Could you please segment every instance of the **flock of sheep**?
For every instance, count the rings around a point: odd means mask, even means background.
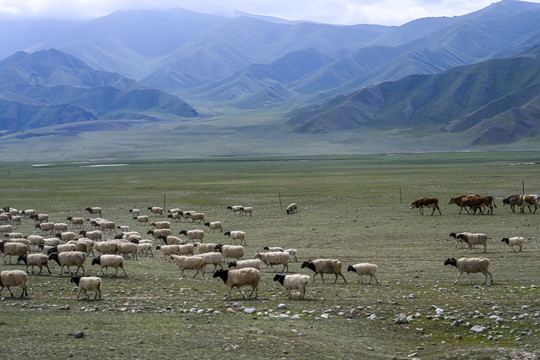
[[[51,276],[49,261],[55,261],[60,268],[60,275],[64,274],[64,267],[72,276],[71,281],[79,287],[78,299],[82,292],[95,291],[95,298],[101,298],[101,279],[96,276],[85,276],[84,265],[88,257],[93,256],[92,265],[99,265],[101,274],[109,276],[109,267],[115,270],[114,277],[120,270],[127,276],[123,263],[126,258],[136,259],[140,256],[153,256],[153,251],[160,251],[164,260],[175,264],[183,277],[186,270],[194,271],[194,278],[200,273],[204,278],[207,265],[213,265],[213,278],[220,278],[228,288],[228,297],[236,286],[244,296],[241,287],[251,286],[250,296],[257,295],[262,265],[277,272],[274,265],[282,265],[280,272],[288,272],[290,260],[297,261],[297,250],[266,246],[261,252],[256,252],[252,259],[245,259],[246,232],[238,230],[224,232],[222,221],[205,222],[205,213],[175,209],[168,210],[166,221],[164,208],[153,206],[147,208],[149,215],[142,214],[140,209],[129,209],[136,224],[152,227],[143,234],[129,230],[129,225],[119,225],[102,217],[101,207],[88,207],[84,210],[98,218],[88,218],[69,216],[66,220],[70,223],[58,223],[49,221],[49,216],[30,209],[20,211],[7,207],[0,210],[0,234],[4,234],[4,239],[0,241],[0,249],[6,262],[6,258],[17,257],[17,263],[24,262],[27,270],[7,270],[0,273],[0,294],[5,286],[13,297],[10,287],[19,287],[23,289],[21,296],[28,296],[26,284],[29,270],[34,274],[34,267],[39,268],[38,276],[45,268]],[[491,261],[485,258],[449,258],[443,264],[455,266],[459,272],[455,284],[463,273],[482,273],[493,283],[492,275],[488,268]],[[304,261],[300,268],[313,270],[313,282],[319,273],[324,284],[324,274],[335,275],[334,284],[339,276],[347,283],[342,271],[342,262],[336,259],[317,259]],[[287,296],[291,296],[291,290],[298,290],[300,299],[304,297],[310,276],[302,274],[276,274],[273,280],[279,282],[286,290]],[[200,229],[182,230],[174,235],[170,224],[183,222],[207,226],[210,232],[218,231],[230,239],[230,244],[204,242],[205,231]],[[462,248],[466,244],[468,249],[474,249],[478,244],[487,252],[487,235],[480,233],[463,232],[450,234]],[[363,276],[370,276],[369,283],[374,279],[377,284],[377,265],[370,263],[348,265],[347,272],[357,273],[357,282],[363,282]],[[473,214],[483,206],[486,200],[479,200],[480,195],[464,195],[451,199],[450,203],[456,203],[461,209],[470,210]],[[539,196],[510,196],[502,204],[509,204],[513,212],[516,205],[522,208],[531,204],[536,207]],[[421,198],[411,204],[411,209],[418,208],[423,216],[423,207],[440,211],[437,198]],[[40,234],[25,235],[14,230],[22,221],[33,221]],[[522,250],[523,237],[502,238],[513,252]],[[254,208],[237,205],[226,207],[235,214],[252,216]],[[294,202],[286,207],[287,215],[296,213],[299,207]],[[164,220],[150,222],[150,217],[158,217]],[[80,269],[83,276],[77,276]]]
[[[30,209],[20,211],[7,207],[0,210],[0,233],[5,235],[0,242],[0,247],[5,263],[15,257],[26,265],[26,270],[5,270],[0,273],[0,294],[5,286],[13,297],[11,287],[22,287],[21,297],[28,296],[26,284],[29,272],[33,273],[39,268],[38,276],[45,270],[51,275],[50,262],[56,262],[60,268],[60,275],[64,274],[64,267],[71,275],[71,280],[79,289],[77,299],[83,292],[94,291],[94,298],[101,298],[101,277],[87,276],[84,265],[89,257],[93,256],[91,265],[99,265],[101,275],[108,275],[111,267],[116,277],[120,269],[125,277],[124,260],[128,258],[136,259],[140,256],[153,256],[153,251],[162,252],[163,260],[175,264],[183,277],[186,270],[194,270],[194,278],[200,273],[204,278],[207,266],[213,265],[213,278],[220,278],[228,288],[228,297],[236,286],[244,296],[241,288],[245,286],[252,287],[249,296],[257,296],[261,268],[276,270],[274,266],[282,265],[281,272],[287,272],[290,260],[298,261],[296,249],[285,249],[274,246],[266,246],[251,259],[244,259],[246,243],[246,232],[237,230],[223,232],[222,221],[205,222],[205,213],[175,209],[168,210],[167,220],[149,222],[151,217],[165,218],[163,207],[147,207],[151,215],[142,215],[140,209],[129,210],[136,223],[153,227],[144,234],[129,230],[129,225],[119,225],[102,217],[101,207],[87,207],[85,211],[99,217],[89,218],[70,216],[66,219],[68,223],[49,222],[49,216]],[[304,261],[301,267],[314,271],[313,282],[319,273],[324,284],[324,274],[335,274],[334,284],[340,276],[347,282],[342,273],[342,262],[336,259],[317,259]],[[304,297],[310,276],[302,274],[276,274],[273,280],[280,283],[291,297],[291,290],[298,290],[300,299]],[[218,231],[229,238],[230,244],[204,242],[205,231],[200,229],[182,230],[174,235],[170,224],[183,222],[206,225],[212,233]],[[348,270],[357,274],[358,282],[368,275],[378,283],[375,274],[378,265],[367,263],[349,265]],[[40,234],[25,235],[14,230],[23,221],[34,221],[35,228]],[[234,214],[252,216],[253,207],[228,206]],[[297,205],[293,203],[287,206],[286,213],[290,216],[298,211]],[[83,276],[77,276],[80,270]]]

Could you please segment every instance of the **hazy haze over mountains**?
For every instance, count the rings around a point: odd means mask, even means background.
[[[22,146],[23,142],[70,137],[75,141],[88,132],[104,132],[114,143],[119,133],[107,130],[137,131],[149,127],[183,139],[198,133],[200,141],[215,142],[215,137],[242,139],[233,151],[228,147],[182,152],[182,156],[309,154],[314,143],[329,141],[330,145],[321,147],[331,153],[473,149],[500,145],[506,148],[530,148],[540,131],[540,71],[538,46],[540,42],[540,4],[508,0],[503,0],[479,11],[462,16],[419,19],[401,26],[357,25],[344,26],[305,22],[293,22],[246,15],[231,18],[177,9],[172,11],[138,10],[117,12],[91,21],[25,20],[0,22],[0,108],[0,148]],[[370,147],[363,136],[372,131],[390,136],[386,147]],[[302,137],[295,145],[282,145],[287,137]],[[252,141],[268,149],[250,150]],[[266,136],[269,129],[276,133],[275,139]],[[434,135],[451,141],[433,141]],[[419,148],[412,148],[411,133]],[[168,142],[167,146],[175,149],[181,145]],[[335,134],[331,140],[320,134]],[[38,129],[53,126],[46,131]]]

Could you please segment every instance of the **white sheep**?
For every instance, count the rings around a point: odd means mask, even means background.
[[[229,236],[231,240],[231,244],[234,243],[236,243],[236,240],[239,240],[240,245],[242,245],[242,241],[244,246],[247,246],[245,238],[246,237],[246,233],[244,231],[240,231],[236,230],[238,231],[228,231],[223,234],[225,236]]]
[[[515,252],[514,246],[517,246],[519,248],[519,252],[523,251],[522,250],[523,243],[524,239],[523,237],[512,237],[510,238],[503,238],[501,242],[503,242],[507,244],[508,246],[508,251],[510,251],[510,248]]]
[[[296,203],[292,203],[287,206],[286,211],[287,215],[295,213],[297,213],[298,209],[297,210],[297,205]]]
[[[152,222],[150,225],[157,229],[170,229],[170,222],[168,221],[160,221],[158,222]]]
[[[42,232],[42,233],[46,233],[53,234],[54,232],[54,223],[52,222],[43,222],[36,225],[35,228],[39,228]],[[1,229],[0,231],[1,233]]]
[[[239,259],[243,257],[244,253],[244,247],[240,245],[225,245],[219,244],[215,246],[215,251],[222,253],[222,254],[225,259],[229,259],[233,258],[238,260]]]
[[[12,216],[11,219],[11,223],[14,227],[15,225],[20,226],[21,224],[21,216],[17,216],[19,215],[15,216]]]
[[[297,258],[297,249],[291,248],[287,249],[285,249],[282,251],[289,253],[290,256],[294,258],[292,259],[296,262],[298,261]]]
[[[183,230],[179,232],[180,235],[184,235],[189,239],[187,240],[193,241],[197,240],[201,242],[202,242],[205,234],[203,230],[197,229],[193,230]]]
[[[463,258],[465,257],[457,259],[455,258],[449,258],[445,261],[444,265],[450,265],[454,266],[459,270],[459,274],[454,283],[456,284],[461,275],[465,272],[468,274],[471,285],[472,281],[470,277],[470,273],[476,273],[481,272],[485,275],[484,286],[486,283],[489,274],[490,279],[490,283],[493,284],[492,275],[488,268],[490,263],[489,259],[485,258]]]
[[[203,278],[205,274],[205,264],[204,260],[202,256],[188,256],[170,255],[169,259],[173,260],[176,264],[180,270],[183,278],[185,269],[192,270],[196,270],[195,275],[192,277],[195,278],[198,273],[202,271]]]
[[[28,295],[26,281],[27,283],[27,272],[20,270],[6,270],[0,272],[0,296],[5,286],[10,293],[11,297],[14,296],[10,288],[10,287],[15,286],[22,288],[21,298]]]
[[[27,245],[21,243],[15,242],[6,242],[0,241],[0,252],[2,252],[3,256],[4,263],[6,263],[6,256],[9,256],[9,263],[11,264],[12,260],[11,259],[12,256],[18,256],[26,254],[30,251]]]
[[[155,215],[163,216],[163,208],[159,207],[148,207],[148,211],[149,210]]]
[[[123,271],[125,276],[128,276],[124,268],[123,263],[124,258],[119,255],[100,255],[102,256],[92,259],[92,265],[97,264],[101,266],[101,274],[103,274],[103,268],[107,268],[107,277],[109,274],[109,267],[114,267],[116,270],[114,277],[118,275],[118,270],[120,267]]]
[[[124,232],[125,233],[129,232],[129,226],[127,225],[118,225],[117,227],[124,236]]]
[[[340,260],[334,259],[317,259],[315,260],[309,260],[302,263],[301,268],[305,268],[306,267],[314,271],[313,282],[314,283],[316,274],[320,274],[324,285],[324,279],[323,274],[335,274],[335,279],[334,283],[336,283],[339,275],[344,279],[345,283],[348,283],[342,273],[342,264]]]
[[[84,224],[84,219],[81,217],[76,217],[69,216],[66,220],[71,222],[71,224],[73,227],[77,227],[82,228]]]
[[[140,256],[148,256],[149,253],[153,258],[152,245],[152,243],[140,243],[136,246],[138,246],[138,251]]]
[[[53,226],[53,230],[56,231],[67,231],[68,229],[68,225],[65,223],[54,223]]]
[[[128,211],[132,214],[132,216],[135,218],[140,215],[140,209],[136,208],[133,208]]]
[[[189,218],[194,222],[204,223],[205,214],[204,213],[200,213],[194,212],[196,213],[189,213]]]
[[[38,249],[39,249],[44,240],[44,239],[42,236],[38,235],[29,235],[26,237],[30,242],[31,246],[33,246]]]
[[[212,252],[214,251],[217,244],[215,243],[205,243],[195,242],[194,245],[195,246],[197,247],[199,255],[200,254],[202,254]]]
[[[183,219],[183,214],[180,210],[179,212],[175,212],[168,215],[167,218],[173,219],[172,220],[172,221],[177,222],[181,222],[182,217]]]
[[[168,259],[170,255],[179,255],[180,251],[180,245],[158,245],[155,250],[159,250],[163,253],[164,261]]]
[[[272,247],[266,246],[262,249],[269,252],[282,252],[285,250],[281,247],[276,246]]]
[[[370,277],[368,284],[370,284],[373,278],[374,278],[377,284],[379,284],[379,282],[376,277],[375,274],[378,268],[379,267],[375,264],[369,263],[357,263],[359,264],[349,265],[347,271],[354,272],[357,274],[357,282],[361,282],[363,285],[363,275],[369,275]]]
[[[148,230],[147,235],[152,235],[155,239],[159,239],[161,235],[166,237],[172,235],[172,231],[169,229],[154,229],[152,230]]]
[[[253,207],[243,207],[241,211],[241,213],[242,215],[247,216],[247,214],[249,214],[251,218],[253,211]]]
[[[68,231],[68,232],[57,233],[56,236],[56,237],[62,241],[66,242],[72,240],[73,240],[78,236],[73,232]]]
[[[184,241],[180,238],[172,235],[166,236],[162,235],[158,237],[160,238],[159,239],[163,241],[165,245],[179,245],[184,243]]]
[[[229,268],[233,268],[239,269],[249,267],[256,268],[254,269],[260,270],[262,261],[259,259],[248,259],[246,260],[241,260],[229,262],[228,265]]]
[[[222,222],[218,221],[213,221],[215,222],[206,222],[204,225],[209,227],[214,233],[214,230],[219,229],[222,234],[223,231]]]
[[[83,290],[87,297],[90,298],[86,291],[94,291],[95,293],[94,299],[102,297],[101,286],[101,278],[97,277],[88,277],[72,276],[71,282],[76,284],[79,289],[77,296],[77,300]]]
[[[38,214],[30,216],[30,218],[34,220],[37,223],[47,222],[49,218],[49,215],[47,214],[39,214],[38,212]]]
[[[474,249],[474,245],[483,245],[485,254],[487,251],[487,241],[488,239],[486,234],[482,233],[460,233],[457,237],[456,239],[462,239],[468,244],[468,248],[470,249]]]
[[[24,237],[24,235],[22,233],[18,232],[12,232],[5,234],[5,238],[6,237],[9,239],[19,239]]]
[[[87,257],[86,253],[78,251],[69,251],[71,252],[55,253],[51,253],[49,256],[49,260],[55,260],[61,268],[60,275],[62,275],[64,266],[67,266],[69,272],[71,272],[70,269],[71,266],[77,266],[77,269],[74,275],[78,273],[80,267],[84,276],[85,272],[84,263]]]
[[[88,231],[86,230],[81,230],[79,233],[79,235],[83,235],[82,236],[90,239],[96,241],[101,241],[102,239],[102,232],[99,230]]]
[[[71,243],[68,243],[64,244],[60,244],[55,247],[51,248],[47,253],[48,254],[55,252],[61,253],[71,251],[75,251],[78,249],[77,248],[76,244]]]
[[[52,275],[50,269],[48,265],[48,257],[46,254],[35,253],[29,254],[20,255],[17,262],[21,261],[21,260],[25,263],[26,267],[26,272],[28,272],[28,267],[31,266],[32,274],[34,274],[34,266],[39,267],[39,271],[38,275],[40,275],[42,271],[44,265],[47,269],[50,275]]]
[[[129,242],[130,243],[122,243],[118,244],[117,249],[117,253],[120,255],[130,255],[133,259],[137,260],[138,249],[138,244],[133,243]]]
[[[455,248],[456,247],[457,249],[458,245],[458,243],[463,250],[464,245],[463,247],[464,242],[466,245],[466,241],[461,237],[458,238],[458,235],[465,234],[472,234],[468,232],[457,233],[453,232],[449,234],[449,236],[454,238],[456,242]]]
[[[88,207],[84,210],[87,211],[91,214],[97,214],[101,215],[102,211],[103,210],[99,207]]]
[[[209,253],[204,253],[197,255],[203,257],[205,264],[205,268],[207,264],[208,265],[214,265],[214,267],[213,271],[215,271],[218,266],[223,270],[223,266],[224,258],[222,254],[218,252],[207,252]]]
[[[5,242],[14,242],[23,244],[27,246],[30,251],[31,243],[28,239],[22,238],[11,238],[13,239],[9,239]]]
[[[0,225],[0,233],[11,233],[13,230],[13,226],[11,225]]]
[[[310,277],[307,275],[299,274],[285,275],[279,274],[275,274],[273,281],[279,281],[282,286],[286,289],[287,295],[290,298],[290,290],[295,289],[300,290],[300,298],[304,298],[306,290],[306,286],[308,285]]]
[[[258,286],[260,278],[260,274],[258,270],[253,268],[242,268],[244,269],[232,270],[225,270],[221,269],[216,271],[213,275],[214,278],[220,277],[223,281],[228,287],[228,298],[232,297],[231,296],[231,292],[234,287],[238,287],[242,295],[244,299],[245,297],[243,292],[240,288],[244,286],[251,286],[252,290],[249,296],[250,298],[254,292],[256,299],[258,292]]]
[[[271,267],[275,271],[272,265],[283,265],[281,272],[284,272],[286,268],[288,273],[288,265],[290,258],[290,254],[283,252],[268,252],[264,253],[256,253],[254,257],[260,259],[266,266],[266,272],[268,271],[268,267]]]
[[[149,220],[149,217],[145,215],[140,215],[133,218],[136,219],[138,223],[147,224],[148,224]]]
[[[239,215],[240,215],[243,209],[243,206],[239,205],[236,205],[232,206],[228,206],[227,209],[232,211],[233,213],[237,213],[238,211]]]
[[[57,238],[44,238],[42,244],[43,245],[39,248],[44,248],[45,246],[52,247],[56,247],[60,244],[60,240]]]
[[[87,253],[87,255],[92,254],[93,256],[94,241],[88,238],[80,238],[75,241],[76,249],[77,251],[81,251]]]

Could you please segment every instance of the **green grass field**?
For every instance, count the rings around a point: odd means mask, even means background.
[[[0,359],[91,358],[114,359],[179,358],[304,359],[411,359],[464,359],[535,359],[540,355],[539,242],[539,214],[519,214],[502,205],[501,199],[513,193],[536,193],[540,191],[539,153],[534,152],[456,153],[382,156],[378,155],[305,158],[268,158],[138,161],[120,160],[125,166],[88,167],[87,163],[56,163],[38,168],[31,163],[0,163],[0,205],[48,213],[52,221],[65,223],[68,216],[90,216],[83,210],[90,205],[103,207],[103,217],[146,235],[150,227],[136,224],[127,210],[136,206],[149,215],[148,206],[162,206],[204,212],[208,221],[222,220],[225,230],[247,231],[246,259],[268,245],[298,249],[299,261],[289,264],[290,273],[314,274],[300,265],[303,260],[318,258],[340,258],[348,284],[327,275],[324,286],[318,276],[308,287],[305,300],[287,299],[283,287],[273,280],[274,272],[262,270],[258,299],[245,299],[234,289],[232,299],[226,299],[227,289],[221,280],[212,278],[210,270],[204,279],[188,270],[184,279],[172,262],[164,262],[159,250],[153,256],[124,261],[128,277],[103,277],[103,300],[78,300],[68,275],[59,276],[59,266],[51,263],[52,276],[28,275],[28,298],[11,298],[5,288],[0,296]],[[442,265],[447,257],[486,256],[491,260],[494,286],[483,286],[483,274],[472,274],[472,286],[464,274],[456,286],[457,269]],[[497,207],[492,215],[458,215],[459,207],[447,205],[449,197],[467,192],[495,196]],[[484,232],[489,236],[488,253],[456,248],[449,232]],[[377,263],[380,285],[357,284],[355,273],[345,273],[348,265],[360,262]],[[420,215],[418,210],[409,210],[410,202],[424,196],[439,197],[442,215]],[[172,223],[173,234],[183,229],[205,229],[205,242],[228,242],[228,238],[199,224]],[[522,253],[509,252],[501,238],[522,235],[526,240]],[[239,204],[254,207],[253,217],[235,216],[226,206]],[[23,219],[22,225],[13,230],[27,235],[40,233],[31,220]],[[286,216],[285,206],[294,201],[300,206],[297,214]],[[24,265],[5,264],[0,259],[0,270],[24,269]],[[87,274],[96,275],[100,269],[91,266],[91,257],[85,264]],[[476,324],[485,330],[477,334],[470,330]],[[402,323],[394,321],[401,314],[410,318]],[[83,330],[84,338],[74,338],[73,333]]]

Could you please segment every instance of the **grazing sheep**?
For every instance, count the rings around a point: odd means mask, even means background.
[[[260,270],[261,266],[261,260],[259,259],[249,259],[245,260],[242,260],[229,262],[228,265],[229,268],[233,268],[239,269],[249,267],[256,268],[254,269]]]
[[[152,243],[140,243],[136,246],[138,246],[138,251],[140,256],[148,256],[148,254],[153,257],[152,247]]]
[[[287,206],[286,211],[287,215],[295,213],[297,213],[298,210],[297,205],[296,203],[292,203]]]
[[[204,223],[205,214],[203,213],[189,213],[189,217],[192,221],[193,224],[195,222]]]
[[[215,243],[205,243],[195,242],[194,245],[195,246],[198,248],[198,253],[201,254],[212,252],[214,251],[217,244]]]
[[[378,266],[374,264],[370,263],[357,263],[359,264],[349,265],[348,268],[347,272],[355,272],[357,275],[357,282],[361,282],[363,285],[363,275],[369,275],[370,277],[368,284],[371,284],[371,282],[373,278],[375,279],[377,284],[379,284],[379,282],[376,277],[375,274],[377,270]]]
[[[182,217],[183,219],[183,214],[180,210],[180,212],[177,212],[169,214],[167,217],[168,218],[172,219],[172,221],[177,222],[181,222]]]
[[[84,224],[84,219],[80,217],[74,217],[70,216],[66,218],[66,220],[71,222],[72,226],[82,228]]]
[[[68,230],[68,225],[65,223],[54,223],[53,228],[54,231],[62,231],[64,232]]]
[[[101,216],[102,213],[102,209],[99,207],[88,207],[84,210],[87,211],[91,214],[99,214]]]
[[[14,230],[13,229],[12,225],[0,225],[0,233],[10,233]]]
[[[9,261],[10,265],[12,263],[11,256],[17,256],[28,254],[29,250],[28,246],[24,244],[16,242],[6,242],[0,241],[0,252],[2,252],[3,256],[4,263],[6,263],[6,256],[9,256]]]
[[[101,278],[97,277],[89,277],[71,276],[71,282],[76,284],[79,289],[77,296],[77,300],[83,290],[87,297],[90,298],[86,291],[94,291],[95,293],[94,299],[102,297],[101,286]]]
[[[44,239],[42,236],[38,235],[30,235],[26,237],[30,242],[31,246],[33,246],[38,249],[39,249],[41,244],[43,243]]]
[[[152,222],[150,225],[157,229],[170,229],[170,222],[168,221],[160,221],[158,222]]]
[[[282,251],[289,253],[290,256],[294,258],[292,259],[296,262],[298,261],[297,258],[297,249],[291,248],[290,249],[286,249]]]
[[[45,254],[34,253],[36,254],[25,254],[18,257],[17,263],[21,261],[25,263],[26,267],[26,271],[28,274],[28,267],[31,266],[32,270],[32,274],[34,274],[34,266],[39,266],[39,271],[38,275],[40,275],[42,271],[44,265],[47,269],[50,275],[52,275],[50,269],[48,265],[48,256]]]
[[[107,241],[103,242],[95,242],[94,245],[95,250],[100,254],[116,254],[118,251],[118,243],[116,242],[110,241]]]
[[[239,245],[227,245],[217,244],[214,251],[222,253],[223,257],[227,259],[233,258],[238,260],[238,259],[242,258],[244,254],[244,250],[243,246]]]
[[[97,264],[101,266],[101,274],[103,274],[103,268],[107,268],[107,277],[109,274],[109,267],[112,267],[116,269],[114,277],[118,275],[118,269],[120,268],[124,271],[124,276],[128,276],[124,268],[123,263],[124,258],[119,255],[100,255],[102,256],[92,259],[92,265]]]
[[[315,260],[309,260],[302,263],[301,268],[305,268],[306,267],[314,271],[315,273],[313,277],[313,282],[314,284],[316,274],[320,274],[324,285],[324,279],[323,274],[335,274],[335,279],[334,283],[336,283],[338,276],[341,276],[344,280],[346,284],[347,282],[343,275],[341,270],[342,266],[341,261],[334,259],[317,259]]]
[[[55,253],[51,253],[49,256],[49,260],[55,260],[59,266],[61,266],[60,276],[62,275],[64,266],[67,266],[69,272],[71,272],[70,267],[73,266],[77,266],[77,269],[74,275],[78,274],[79,268],[82,268],[83,275],[85,274],[84,263],[87,257],[86,253],[78,251],[69,251],[71,252]]]
[[[47,214],[36,214],[29,217],[32,219],[37,223],[47,222],[49,217],[49,215]]]
[[[459,277],[465,272],[468,274],[471,285],[472,281],[470,277],[470,273],[475,273],[482,272],[485,276],[484,285],[486,285],[488,274],[490,278],[490,283],[493,284],[492,275],[488,268],[490,263],[489,259],[485,258],[463,258],[465,257],[457,259],[455,258],[449,258],[445,261],[444,265],[450,265],[454,266],[459,270],[459,274],[454,283],[457,284]]]
[[[199,256],[188,256],[170,255],[169,259],[173,260],[176,264],[180,270],[183,278],[185,269],[192,270],[197,270],[193,277],[194,279],[201,270],[203,278],[205,274],[205,263],[203,257]]]
[[[161,235],[160,237],[159,235],[159,239],[162,240],[165,245],[179,245],[184,243],[184,241],[180,238],[172,235],[168,236]]]
[[[242,241],[244,246],[247,246],[245,238],[246,237],[246,233],[243,231],[228,231],[223,234],[225,236],[229,236],[231,240],[231,245],[234,241],[235,244],[238,239],[241,246],[242,245]]]
[[[131,255],[131,257],[135,260],[137,260],[138,249],[138,244],[133,243],[129,242],[130,243],[122,243],[118,244],[117,249],[117,253],[120,255]]]
[[[254,257],[260,259],[266,266],[266,273],[269,265],[275,272],[273,265],[277,265],[282,264],[283,266],[281,272],[284,272],[286,268],[288,273],[288,265],[290,257],[289,253],[281,252],[268,252],[264,253],[256,253]]]
[[[54,232],[54,223],[50,222],[43,222],[36,225],[35,228],[39,228],[42,232],[42,233],[46,233],[53,234]],[[2,232],[1,230],[0,228],[0,232]],[[1,229],[1,225],[0,227]]]
[[[233,287],[238,287],[244,299],[245,297],[243,292],[240,288],[244,286],[251,286],[252,290],[249,296],[250,298],[255,291],[255,298],[257,298],[260,275],[258,270],[253,268],[242,268],[244,269],[232,270],[225,270],[221,269],[214,272],[213,277],[214,278],[220,277],[223,281],[228,287],[228,298],[232,297],[231,296],[231,292]]]
[[[458,243],[463,250],[464,247],[464,243],[466,244],[465,240],[462,237],[458,238],[458,235],[463,234],[472,234],[468,232],[458,233],[453,232],[448,235],[456,240],[456,244],[455,246],[457,249]]]
[[[206,222],[204,225],[209,227],[214,233],[214,230],[219,229],[221,233],[223,232],[222,223],[219,221],[215,221],[213,222]]]
[[[474,249],[474,245],[479,245],[477,244],[483,245],[485,254],[487,251],[487,241],[488,239],[486,234],[482,233],[459,233],[461,234],[457,235],[456,239],[462,239],[468,244],[468,248],[470,249]]]
[[[6,237],[9,239],[20,239],[24,237],[24,235],[22,233],[18,232],[12,232],[5,234],[5,238]]]
[[[21,298],[28,295],[26,281],[27,283],[27,272],[20,270],[8,270],[0,272],[0,296],[5,286],[12,297],[14,296],[10,288],[10,287],[15,286],[22,288]]]
[[[168,236],[172,235],[172,231],[169,229],[156,229],[152,230],[148,230],[147,235],[152,235],[155,239],[159,239],[161,235],[162,236]]]
[[[47,254],[50,254],[54,252],[61,253],[71,251],[75,251],[78,249],[77,248],[76,244],[71,243],[67,243],[65,244],[60,244],[48,250]]]
[[[182,230],[178,233],[181,235],[185,235],[188,239],[188,240],[193,241],[197,240],[201,242],[203,242],[203,238],[205,234],[203,230],[197,229],[193,230]]]
[[[11,217],[7,214],[1,213],[0,211],[0,223],[3,224],[9,224],[10,218]]]
[[[237,213],[238,211],[239,215],[240,215],[243,210],[243,206],[239,205],[235,205],[233,206],[228,206],[227,208],[228,210],[232,210],[233,213]]]
[[[171,255],[179,255],[180,251],[180,245],[161,245],[163,246],[158,245],[156,248],[156,250],[160,250],[162,253],[164,257],[164,260],[168,260],[166,259]]]
[[[140,209],[136,208],[133,208],[128,211],[132,214],[132,216],[135,218],[140,215]]]
[[[75,239],[77,235],[73,232],[64,232],[60,233],[57,233],[55,236],[62,241],[66,242]]]
[[[102,232],[99,230],[88,231],[86,230],[81,230],[79,233],[79,235],[81,235],[86,238],[88,238],[94,241],[101,241],[102,239]]]
[[[279,274],[275,274],[273,281],[279,281],[281,285],[283,285],[286,290],[288,298],[290,295],[290,290],[295,289],[300,290],[301,294],[300,293],[300,298],[304,298],[306,290],[306,286],[308,285],[310,277],[307,275],[299,274],[285,275]]]
[[[147,224],[148,224],[149,220],[149,217],[145,215],[139,215],[141,216],[137,216],[133,218],[136,219],[138,223]]]
[[[78,238],[75,243],[77,251],[81,251],[86,253],[87,255],[92,254],[93,256],[94,241],[90,239],[86,238]]]
[[[241,214],[245,216],[247,216],[248,213],[251,218],[253,211],[253,207],[243,207],[241,211]]]
[[[12,216],[11,219],[11,223],[14,227],[15,225],[20,226],[21,224],[21,216]]]
[[[282,247],[272,247],[266,246],[262,249],[269,252],[278,252],[276,251],[282,252],[284,251]]]
[[[129,226],[125,225],[118,225],[117,227],[122,233],[123,234],[129,232]]]
[[[513,237],[509,238],[504,238],[500,241],[506,243],[508,246],[508,251],[510,251],[510,247],[515,253],[514,245],[515,246],[519,247],[519,252],[523,251],[522,250],[523,243],[524,239],[523,237]]]
[[[50,247],[56,247],[60,244],[60,240],[57,238],[44,238],[39,248],[43,250],[45,246]]]
[[[149,209],[154,215],[158,215],[162,217],[163,215],[163,208],[159,207],[148,207],[148,211]]]
[[[110,221],[102,219],[101,220],[93,222],[92,224],[96,227],[98,227],[102,232],[104,231],[108,231],[116,233],[116,226],[114,221]]]
[[[205,268],[207,264],[208,265],[214,265],[214,267],[213,271],[215,271],[218,266],[223,270],[223,266],[224,258],[222,254],[218,252],[211,252],[207,253],[204,253],[197,255],[203,257],[205,264]]]

